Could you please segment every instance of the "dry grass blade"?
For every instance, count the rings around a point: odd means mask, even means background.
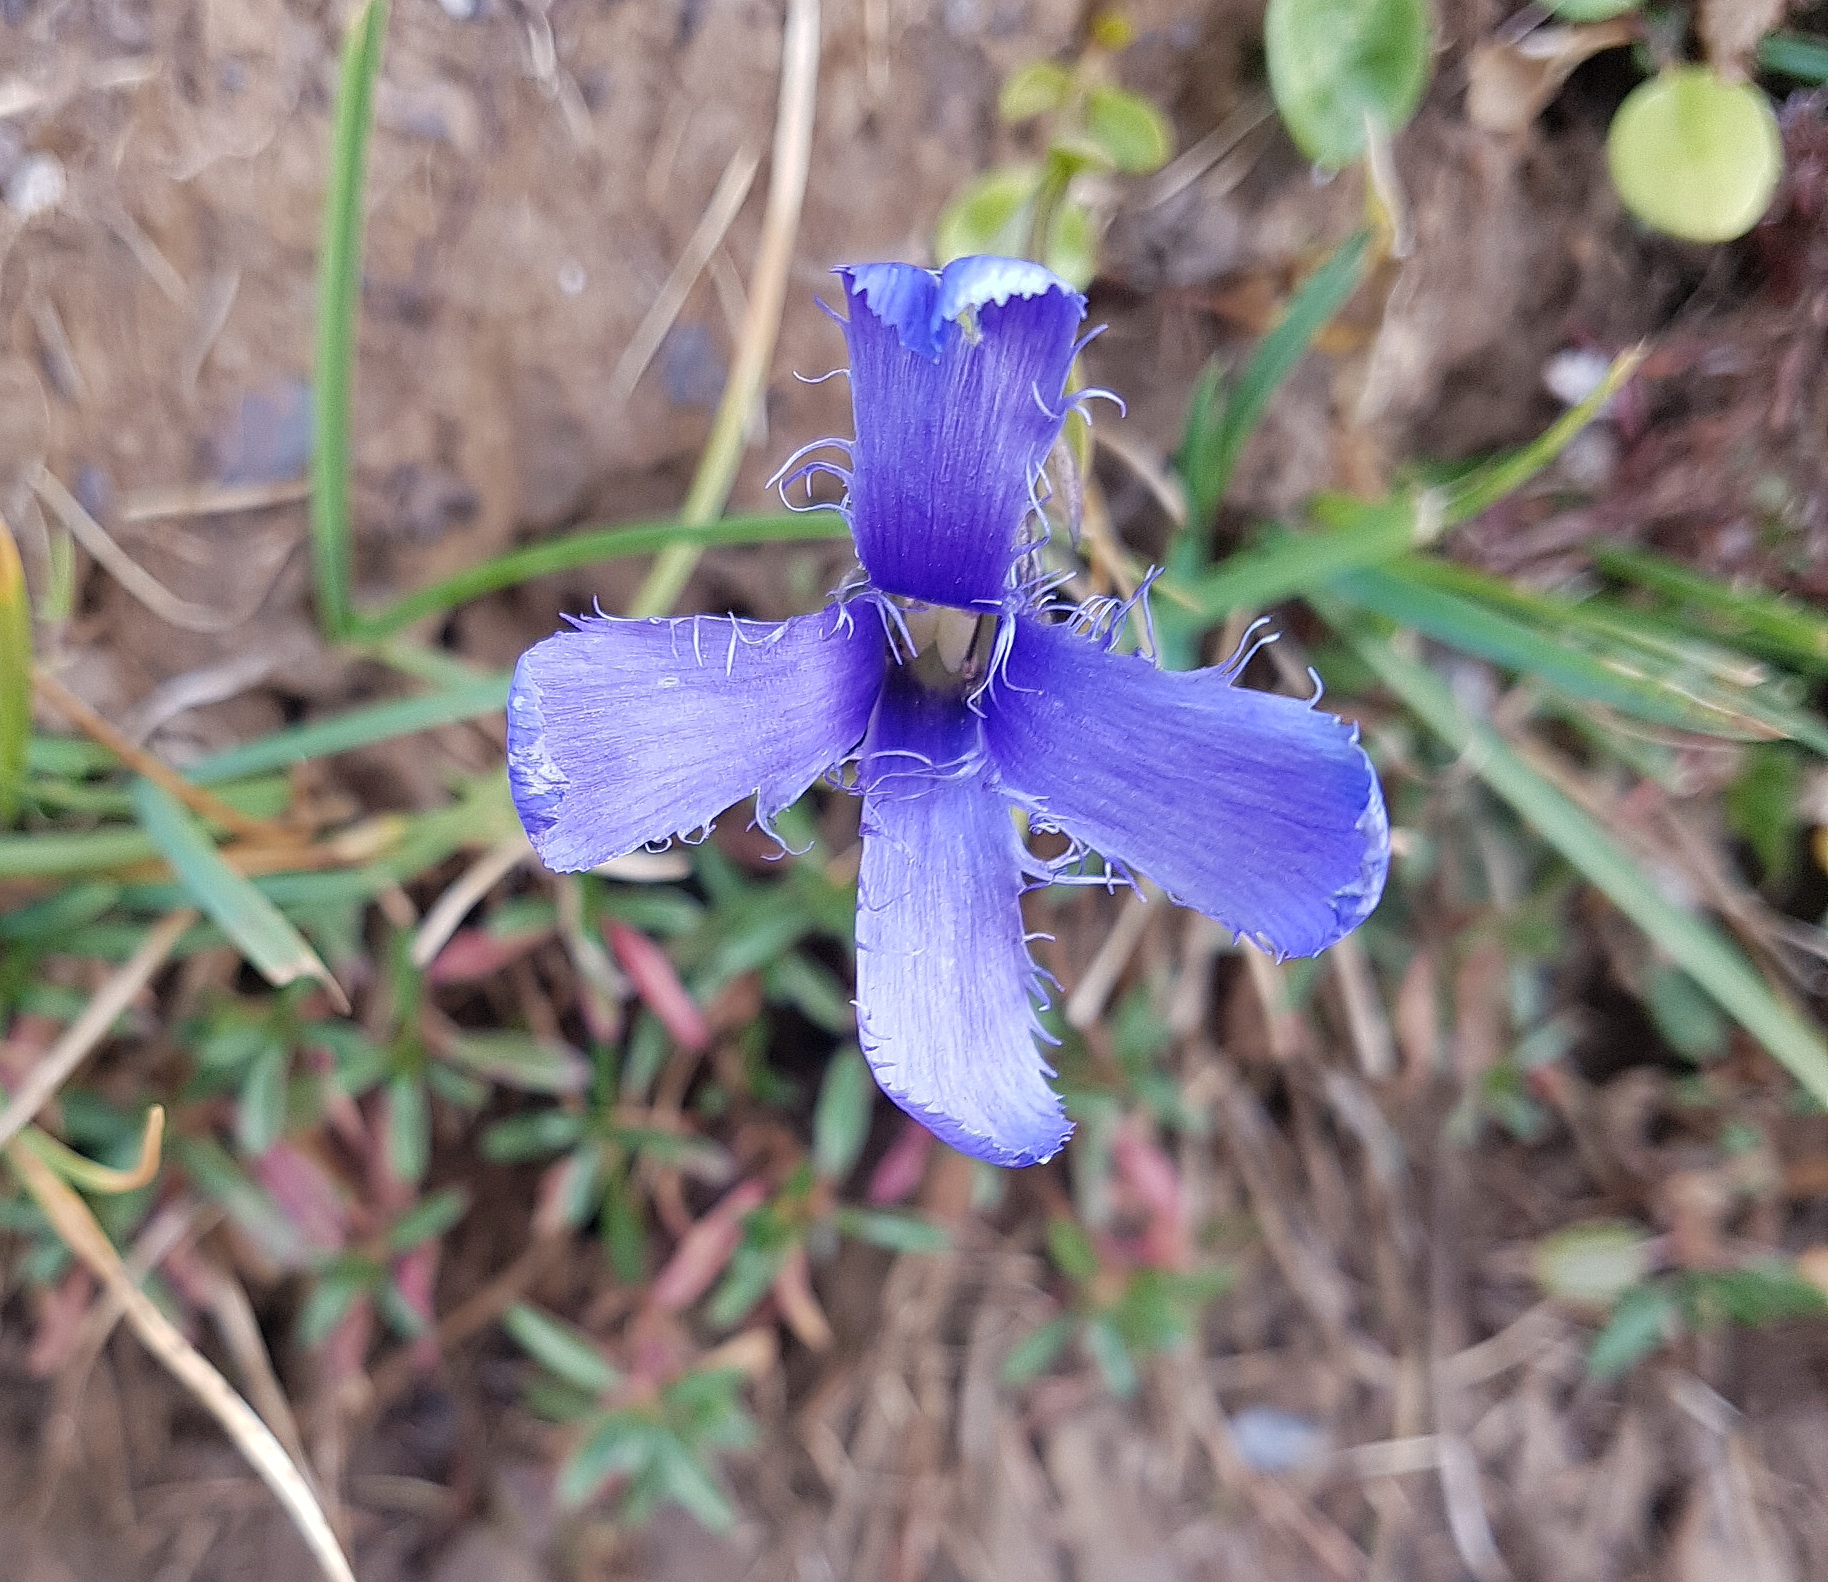
[[[334,1582],[355,1582],[354,1574],[308,1482],[261,1419],[137,1286],[112,1244],[79,1196],[30,1150],[14,1147],[7,1150],[8,1162],[69,1248],[105,1286],[147,1348],[222,1426],[245,1458],[284,1506],[326,1576]]]
[[[749,294],[748,315],[726,387],[693,484],[681,512],[682,524],[700,528],[716,520],[726,505],[739,466],[752,412],[763,390],[779,330],[811,160],[820,49],[821,17],[819,0],[790,0],[783,37],[781,82],[770,179],[758,260]],[[629,612],[634,615],[659,615],[671,610],[697,562],[701,549],[690,542],[673,544],[658,558]]]
[[[698,278],[717,251],[747,197],[759,164],[759,153],[746,143],[730,159],[699,223],[616,366],[610,384],[610,400],[615,404],[628,399],[677,317]]]
[[[411,960],[414,966],[424,969],[435,958],[465,917],[499,883],[534,852],[525,837],[517,833],[513,838],[492,848],[446,889],[424,918],[411,946]]]
[[[208,634],[224,633],[244,624],[253,612],[225,614],[177,596],[141,567],[108,533],[56,477],[40,464],[31,472],[30,485],[76,541],[121,584],[126,591],[161,619],[182,629]]]
[[[122,499],[117,519],[123,523],[134,524],[176,517],[194,517],[264,510],[305,502],[310,496],[310,482],[305,478],[271,483],[207,483],[149,488],[132,492]]]
[[[284,826],[243,813],[208,790],[191,783],[150,752],[136,743],[40,666],[33,671],[33,685],[39,696],[132,770],[166,790],[200,816],[237,833],[265,843],[298,844],[299,833]]]
[[[127,962],[110,978],[27,1077],[0,1114],[0,1147],[8,1143],[31,1121],[106,1034],[114,1022],[162,966],[180,937],[200,916],[188,907],[170,913],[152,928]]]

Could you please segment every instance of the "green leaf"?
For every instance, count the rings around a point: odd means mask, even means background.
[[[1645,1279],[1651,1267],[1649,1240],[1641,1228],[1628,1222],[1604,1220],[1570,1226],[1546,1237],[1536,1245],[1533,1256],[1535,1279],[1546,1293],[1579,1306],[1609,1310],[1630,1289]]]
[[[1341,169],[1363,155],[1373,134],[1391,136],[1406,124],[1420,103],[1428,79],[1430,56],[1430,24],[1427,0],[1270,0],[1265,20],[1265,43],[1272,96],[1295,142],[1306,156],[1327,169]]]
[[[1757,63],[1761,70],[1818,85],[1828,82],[1828,40],[1786,32],[1776,32],[1767,35],[1758,46]]]
[[[230,868],[193,816],[165,791],[148,780],[136,779],[133,788],[136,811],[142,828],[169,863],[190,896],[269,982],[280,987],[303,978],[317,979],[338,1003],[343,1000],[342,991],[310,945],[269,899],[247,879]]]
[[[516,1302],[503,1315],[503,1326],[531,1357],[556,1376],[594,1396],[602,1396],[620,1383],[622,1375],[605,1359],[597,1345],[584,1332],[530,1304]]]
[[[22,564],[10,527],[0,517],[0,821],[9,822],[16,816],[27,767],[31,737],[33,641],[31,608]]]
[[[345,40],[334,117],[319,273],[313,424],[311,526],[319,619],[327,638],[342,638],[352,627],[351,568],[350,443],[353,374],[360,289],[366,151],[387,15],[386,0],[371,0],[356,17]]]
[[[1606,140],[1612,180],[1627,208],[1645,223],[1676,237],[1695,242],[1725,242],[1748,233],[1768,209],[1783,168],[1783,145],[1775,115],[1764,92],[1751,83],[1727,81],[1705,66],[1680,66],[1634,88],[1615,115]]]
[[[456,1187],[447,1187],[428,1196],[415,1205],[390,1226],[386,1237],[388,1250],[395,1255],[403,1254],[425,1243],[439,1238],[461,1220],[469,1206],[467,1193]]]
[[[1091,1281],[1099,1272],[1099,1260],[1090,1240],[1075,1220],[1061,1216],[1050,1220],[1046,1234],[1048,1251],[1054,1263],[1069,1279],[1081,1284]]]
[[[1681,1317],[1674,1293],[1661,1283],[1643,1284],[1627,1291],[1592,1345],[1588,1358],[1588,1371],[1594,1378],[1603,1380],[1618,1377],[1660,1346],[1674,1331]]]
[[[386,1143],[388,1165],[397,1179],[412,1185],[422,1180],[429,1163],[430,1141],[430,1119],[427,1093],[416,1072],[396,1072],[388,1081]]]
[[[576,1509],[595,1497],[612,1478],[634,1475],[651,1462],[666,1431],[650,1420],[629,1410],[605,1413],[594,1430],[560,1467],[555,1496],[561,1508]]]
[[[1173,131],[1163,113],[1148,99],[1113,86],[1101,84],[1092,88],[1086,102],[1086,131],[1120,171],[1142,175],[1161,168],[1173,153]]]
[[[1707,922],[1672,903],[1633,855],[1566,795],[1523,761],[1495,730],[1468,717],[1443,681],[1425,666],[1357,626],[1340,600],[1316,593],[1309,598],[1323,618],[1341,632],[1384,684],[1537,832],[1708,992],[1715,1002],[1770,1051],[1818,1102],[1828,1106],[1828,1049],[1819,1033],[1773,991],[1736,947]]]
[[[487,1081],[521,1091],[548,1094],[580,1093],[590,1084],[590,1066],[581,1054],[560,1042],[524,1033],[508,1032],[463,1032],[439,1048],[440,1055]]]
[[[496,1162],[515,1162],[546,1157],[575,1145],[583,1135],[584,1118],[576,1113],[554,1109],[545,1109],[505,1118],[492,1124],[483,1134],[482,1149],[484,1157]]]
[[[1608,20],[1638,9],[1643,0],[1546,0],[1547,8],[1561,19],[1573,23],[1587,23]]]
[[[1040,115],[1057,111],[1065,106],[1073,94],[1075,83],[1073,73],[1053,61],[1036,61],[1018,68],[1005,81],[998,97],[998,114],[1007,124],[1017,124]]]
[[[717,1483],[698,1456],[674,1436],[665,1435],[656,1440],[656,1468],[663,1495],[681,1506],[708,1531],[720,1534],[728,1532],[736,1524],[736,1513]]]
[[[1720,1011],[1687,973],[1667,965],[1653,964],[1647,969],[1643,995],[1644,1003],[1661,1036],[1679,1054],[1698,1065],[1725,1055],[1731,1031]]]
[[[994,169],[975,180],[945,206],[936,225],[935,242],[936,261],[942,265],[960,257],[986,253],[1021,253],[1025,230],[1024,215],[1038,191],[1042,178],[1040,168],[1033,166],[1010,166]]]
[[[1051,1368],[1071,1337],[1073,1321],[1071,1314],[1061,1314],[1034,1330],[1011,1350],[1001,1369],[1001,1380],[1009,1389],[1020,1389]]]
[[[834,1213],[834,1223],[841,1233],[887,1250],[899,1253],[934,1254],[945,1251],[950,1245],[950,1237],[943,1227],[910,1213],[842,1205]]]
[[[638,524],[582,532],[518,548],[466,569],[438,582],[409,592],[391,605],[358,618],[354,627],[364,640],[379,641],[428,616],[446,611],[483,596],[537,578],[618,559],[655,554],[683,544],[697,549],[799,541],[815,542],[849,536],[849,527],[836,511],[830,512],[730,516],[697,528],[677,522]]]
[[[338,1261],[315,1282],[300,1312],[298,1326],[301,1343],[309,1350],[321,1346],[347,1315],[358,1299],[368,1296],[382,1280],[383,1273],[378,1266],[361,1259],[344,1259]]]
[[[510,678],[505,672],[463,686],[356,709],[328,720],[288,728],[209,757],[190,767],[188,777],[199,784],[209,785],[292,766],[440,727],[503,712]]]
[[[817,1175],[837,1183],[848,1176],[868,1138],[876,1086],[865,1061],[855,1044],[839,1050],[827,1064],[814,1113],[812,1159]]]
[[[1758,860],[1765,885],[1781,885],[1794,869],[1800,828],[1803,787],[1802,761],[1796,751],[1777,744],[1759,744],[1748,749],[1744,767],[1726,793],[1725,810],[1729,829],[1752,848]]]
[[[1103,1314],[1087,1319],[1081,1330],[1081,1343],[1098,1370],[1108,1390],[1120,1400],[1130,1399],[1139,1391],[1141,1382],[1134,1358],[1114,1323]]]
[[[236,1139],[244,1155],[255,1157],[265,1153],[280,1137],[284,1130],[290,1053],[282,1046],[265,1041],[260,1051],[246,1070],[238,1098],[236,1116]]]
[[[1301,284],[1277,324],[1260,339],[1236,382],[1228,391],[1217,374],[1207,376],[1190,410],[1176,463],[1188,490],[1190,528],[1198,532],[1214,519],[1245,443],[1257,427],[1273,396],[1287,380],[1322,329],[1333,319],[1363,279],[1369,248],[1369,232],[1361,230],[1345,241]]]

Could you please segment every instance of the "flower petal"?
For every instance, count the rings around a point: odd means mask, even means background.
[[[1019,899],[1035,866],[1018,839],[1007,802],[985,779],[979,721],[962,702],[925,695],[914,681],[891,673],[858,770],[865,796],[857,930],[857,976],[860,1043],[885,1093],[942,1139],[969,1155],[1007,1166],[1042,1162],[1057,1152],[1071,1130],[1039,1049],[1035,1002],[1044,996],[1026,945]]]
[[[878,589],[935,603],[991,609],[1001,605],[1032,501],[1034,483],[1061,426],[1067,403],[1065,385],[1086,303],[1083,297],[1038,264],[999,258],[965,258],[937,274],[905,264],[870,264],[839,269],[849,296],[848,342],[855,432],[847,509],[863,564]]]
[[[1166,673],[1141,656],[1119,654],[1073,628],[1019,616],[1005,666],[983,701],[986,743],[1005,791],[1066,834],[1157,881],[1171,896],[1282,955],[1312,955],[1363,922],[1381,896],[1388,860],[1388,826],[1377,776],[1352,727],[1303,701],[1236,686],[1232,668]]]
[[[705,828],[714,816],[753,792],[763,825],[854,749],[864,734],[882,680],[885,634],[873,607],[837,605],[777,624],[723,616],[648,620],[588,617],[525,652],[515,670],[508,702],[508,764],[514,804],[541,859],[556,871],[578,871],[653,842]]]

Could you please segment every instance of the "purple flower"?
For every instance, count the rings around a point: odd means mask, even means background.
[[[1081,873],[1091,852],[1281,955],[1313,955],[1358,925],[1380,898],[1389,850],[1379,783],[1352,727],[1302,701],[1236,686],[1239,665],[1176,674],[1113,647],[1122,616],[1109,602],[1072,611],[1022,581],[1041,467],[1062,423],[1084,299],[1038,265],[1003,259],[965,259],[938,274],[897,263],[845,268],[855,430],[847,468],[811,463],[840,476],[867,584],[816,613],[775,624],[725,617],[637,620],[585,616],[523,655],[510,688],[508,758],[515,805],[542,860],[562,872],[586,868],[655,841],[704,830],[719,812],[753,794],[763,826],[815,782],[853,761],[864,813],[856,945],[859,1039],[881,1086],[895,1102],[963,1152],[1013,1166],[1049,1159],[1071,1132],[1037,1041],[1045,986],[1030,956],[1019,900],[1027,887]],[[1018,837],[1013,808],[1073,843],[1066,858],[1043,862]]]

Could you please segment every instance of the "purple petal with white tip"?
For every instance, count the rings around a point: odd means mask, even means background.
[[[1085,298],[1038,264],[990,257],[959,259],[938,274],[906,264],[867,264],[840,269],[849,300],[848,339],[855,432],[847,509],[861,558],[876,588],[933,603],[988,609],[1001,607],[1032,503],[1035,483],[1069,404],[1065,387],[1085,306]]]
[[[857,992],[860,1042],[880,1085],[892,1100],[961,1152],[1001,1165],[1026,1165],[1052,1158],[1071,1131],[1037,1044],[1036,1002],[1044,998],[1026,943],[1019,898],[1037,867],[1016,836],[1008,803],[986,780],[978,720],[962,702],[921,693],[918,683],[892,672],[858,769],[865,796],[857,930]]]
[[[1142,656],[1119,654],[1071,627],[1020,616],[1003,670],[982,699],[986,742],[1000,785],[1048,824],[1160,884],[1172,897],[1282,955],[1313,955],[1361,923],[1381,897],[1388,861],[1388,825],[1376,774],[1354,728],[1300,700],[1236,686],[1230,668],[1166,673]]]
[[[704,829],[717,814],[753,793],[764,824],[855,749],[867,727],[885,665],[885,635],[875,607],[864,602],[775,623],[707,616],[672,619],[575,618],[574,627],[528,649],[516,668],[509,692],[507,753],[512,797],[534,848],[548,867],[561,872],[583,870],[647,844]]]

